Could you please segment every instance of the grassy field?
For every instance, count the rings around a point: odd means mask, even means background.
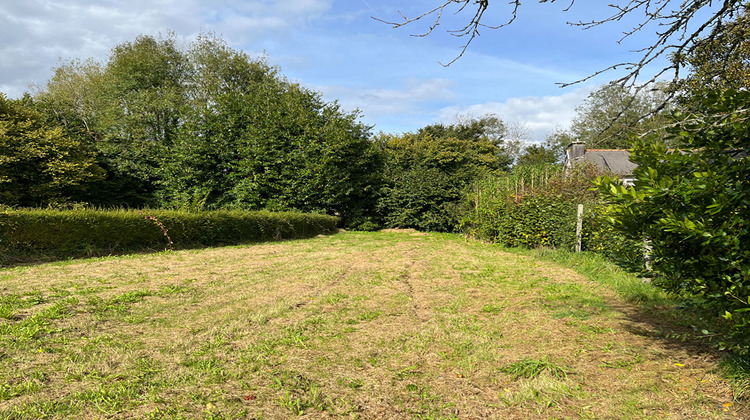
[[[750,418],[736,385],[723,378],[716,353],[664,337],[663,331],[682,328],[679,315],[657,306],[634,306],[615,292],[629,286],[631,295],[647,298],[649,286],[609,269],[592,270],[601,278],[620,277],[616,285],[605,284],[545,259],[447,235],[402,232],[346,233],[306,240],[39,265],[0,270],[0,418],[251,418],[282,419],[300,415],[311,418],[486,418],[509,419],[550,418]]]

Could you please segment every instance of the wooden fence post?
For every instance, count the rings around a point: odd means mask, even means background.
[[[583,208],[583,204],[578,204],[577,212],[576,233],[576,239],[575,252],[581,252],[582,246],[582,228]]]

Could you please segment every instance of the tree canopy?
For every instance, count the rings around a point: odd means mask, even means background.
[[[52,204],[64,203],[81,194],[86,189],[87,184],[100,178],[104,173],[96,164],[93,154],[79,141],[66,135],[62,127],[47,124],[43,115],[25,104],[29,100],[9,100],[0,92],[0,204],[19,206],[44,206]]]
[[[657,85],[648,91],[636,91],[617,85],[605,85],[590,94],[584,102],[577,109],[569,129],[557,131],[548,137],[547,142],[555,150],[562,150],[573,141],[582,141],[590,148],[628,148],[632,145],[634,137],[649,133],[657,134],[651,138],[661,141],[665,139],[663,127],[668,124],[671,106],[665,107],[664,103],[667,93],[664,85]]]
[[[503,143],[504,123],[495,116],[485,116],[479,118],[465,119],[453,124],[435,124],[427,126],[414,133],[406,133],[402,135],[382,135],[376,140],[385,158],[384,183],[378,204],[386,226],[441,231],[452,231],[457,228],[458,218],[456,207],[466,187],[475,180],[487,174],[500,172],[509,168],[513,160],[502,147]]]
[[[685,78],[676,83],[672,88],[680,94],[680,102],[685,105],[698,104],[694,108],[699,109],[706,92],[729,89],[736,90],[745,90],[750,88],[750,16],[744,11],[735,21],[727,22],[722,33],[715,37],[702,38],[696,42],[695,48],[690,52],[680,56],[674,55],[673,60],[681,63],[687,67],[688,73]]]
[[[104,176],[90,179],[89,194],[70,199],[97,205],[138,207],[146,205],[201,209],[235,208],[248,209],[297,210],[341,215],[349,223],[364,223],[374,212],[374,191],[379,188],[380,154],[370,139],[370,128],[360,122],[358,112],[346,112],[337,104],[323,101],[320,94],[287,80],[263,58],[255,59],[231,48],[221,39],[211,34],[203,34],[184,48],[172,34],[159,37],[142,35],[131,41],[115,45],[107,61],[77,60],[62,63],[44,88],[39,90],[30,103],[50,125],[58,127],[61,138],[68,139],[87,153],[104,172]]]

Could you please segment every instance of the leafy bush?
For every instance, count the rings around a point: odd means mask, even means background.
[[[499,240],[500,225],[504,217],[519,203],[523,196],[538,188],[546,186],[550,179],[559,175],[561,167],[553,165],[535,165],[518,167],[511,173],[487,176],[475,182],[473,186],[465,194],[461,210],[462,216],[460,227],[463,231],[479,239],[491,241]]]
[[[381,190],[378,208],[387,227],[414,228],[425,231],[456,231],[459,221],[456,209],[466,187],[479,178],[490,173],[497,173],[507,165],[509,158],[501,147],[502,141],[493,137],[493,133],[501,122],[495,118],[484,118],[450,126],[436,125],[425,127],[417,133],[407,133],[401,136],[381,134],[378,143],[385,160],[383,176],[385,184]]]
[[[699,110],[691,115],[680,115],[671,135],[687,147],[683,150],[670,150],[666,147],[646,140],[636,143],[630,159],[639,165],[634,174],[637,179],[633,188],[626,188],[610,178],[602,178],[599,183],[600,190],[612,203],[612,220],[617,228],[632,239],[648,237],[652,243],[653,251],[650,275],[656,284],[671,292],[703,300],[705,306],[729,321],[733,328],[733,335],[723,340],[722,345],[744,353],[750,349],[750,219],[750,129],[745,111],[750,107],[750,92],[725,91],[720,93],[707,92]]]
[[[158,210],[122,210],[106,211],[87,209],[65,210],[0,210],[0,265],[32,261],[49,260],[170,248],[172,241],[176,248],[185,248],[237,244],[278,239],[304,238],[335,231],[337,218],[320,214],[225,211],[191,213],[182,211]],[[159,223],[167,230],[168,239]]]
[[[627,237],[610,223],[611,208],[603,204],[593,204],[586,207],[584,211],[582,231],[582,250],[594,252],[602,255],[621,266],[637,272],[644,268],[644,243],[642,239],[632,238]]]
[[[480,239],[499,242],[509,246],[532,248],[543,246],[573,249],[575,242],[575,230],[578,204],[585,204],[583,248],[589,250],[596,250],[612,255],[620,255],[614,249],[628,249],[628,259],[633,259],[634,243],[626,240],[605,223],[601,215],[598,193],[592,190],[592,180],[596,177],[597,171],[590,166],[582,165],[563,177],[561,167],[553,165],[520,166],[511,174],[486,178],[477,184],[465,197],[461,225],[465,232]]]
[[[478,239],[501,243],[506,246],[530,248],[549,247],[571,250],[575,247],[575,234],[578,204],[585,204],[582,231],[582,250],[598,253],[623,266],[630,268],[643,266],[643,242],[628,238],[608,223],[608,207],[601,204],[598,192],[592,190],[593,182],[597,172],[593,167],[582,166],[563,177],[559,165],[536,165],[516,168],[513,173],[501,176],[488,177],[479,182],[466,195],[463,203],[461,225],[463,231]]]
[[[519,246],[529,248],[548,246],[571,249],[575,241],[576,205],[573,201],[557,196],[531,193],[521,197],[515,202],[506,207],[498,222],[497,240],[508,246]]]

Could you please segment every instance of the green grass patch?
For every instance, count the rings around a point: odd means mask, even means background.
[[[666,336],[665,331],[682,328],[681,311],[668,297],[656,295],[641,301],[621,298],[615,282],[641,282],[604,265],[576,257],[514,252],[447,234],[392,233],[344,233],[312,239],[85,260],[0,269],[0,341],[0,419],[79,418],[434,418],[747,418],[747,372],[741,361],[724,361],[725,376],[718,375],[720,353]],[[584,277],[566,266],[584,270]]]
[[[570,368],[556,364],[550,361],[548,356],[545,356],[540,359],[525,358],[516,362],[511,363],[503,367],[501,371],[512,376],[513,381],[519,378],[534,378],[538,376],[543,372],[547,372],[554,377],[560,379],[568,378],[568,374],[572,372]]]

